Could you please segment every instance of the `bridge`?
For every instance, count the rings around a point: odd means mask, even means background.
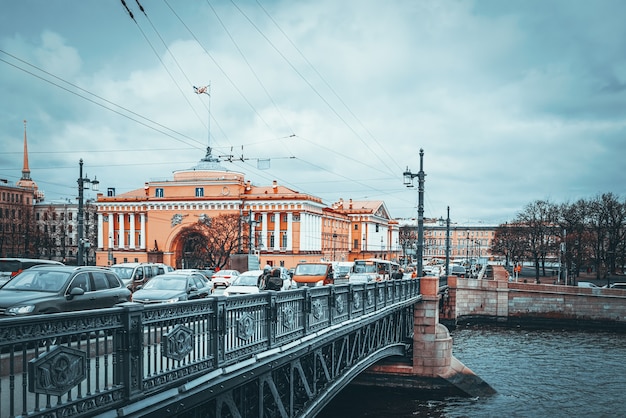
[[[435,277],[389,281],[377,283],[336,285],[231,297],[215,297],[182,303],[145,305],[129,303],[116,308],[37,316],[0,319],[0,410],[3,417],[57,417],[210,416],[301,417],[314,416],[344,387],[359,374],[382,359],[399,356],[411,359],[420,356],[415,345],[416,311],[427,300],[437,308],[437,292],[445,287]],[[425,297],[419,290],[430,282],[431,296]]]

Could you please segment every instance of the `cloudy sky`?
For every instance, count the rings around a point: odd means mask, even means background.
[[[21,178],[24,123],[26,119],[31,175],[49,199],[76,199],[79,159],[83,157],[85,175],[100,180],[100,191],[114,186],[118,194],[142,187],[146,181],[172,178],[173,171],[192,167],[203,157],[209,144],[217,156],[235,156],[222,163],[227,169],[242,172],[257,185],[279,184],[320,197],[327,204],[343,199],[384,200],[393,218],[416,217],[418,192],[403,185],[404,169],[419,172],[419,149],[424,149],[425,217],[445,217],[448,205],[452,222],[497,224],[510,220],[529,203],[542,198],[561,204],[610,192],[626,197],[626,24],[626,2],[619,0],[521,0],[517,1],[409,0],[222,1],[140,0],[144,14],[135,0],[116,1],[20,0],[0,5],[0,177],[13,183]],[[210,85],[210,95],[194,93],[193,86]]]

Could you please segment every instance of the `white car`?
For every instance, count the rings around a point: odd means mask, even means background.
[[[591,282],[581,281],[577,283],[577,286],[580,287],[593,288],[597,288],[598,286]]]
[[[219,287],[228,287],[234,279],[240,275],[240,272],[236,270],[221,270],[216,272],[212,275],[211,280],[214,288]]]
[[[252,270],[243,273],[234,278],[228,287],[224,290],[223,295],[226,296],[238,295],[247,294],[258,294],[260,291],[258,284],[259,277],[264,273],[263,270]]]
[[[372,273],[351,273],[348,278],[348,282],[352,284],[366,283],[375,282],[376,280],[376,274]]]

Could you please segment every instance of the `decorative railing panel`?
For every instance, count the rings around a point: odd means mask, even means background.
[[[346,332],[345,343],[337,340],[328,355],[335,355],[338,348],[340,356],[329,363],[348,367],[357,357],[357,351],[378,349],[380,343],[401,341],[398,336],[411,334],[411,319],[387,320],[380,315],[398,314],[399,306],[406,316],[407,307],[419,300],[419,280],[399,280],[359,285],[324,286],[281,292],[271,292],[233,297],[216,297],[173,304],[144,305],[128,303],[116,308],[37,316],[0,319],[0,405],[1,417],[27,416],[31,417],[90,416],[106,411],[123,411],[125,407],[166,390],[203,378],[224,374],[269,355],[280,355],[277,349],[287,345],[297,348],[299,340],[331,330],[336,333]],[[310,360],[325,363],[325,349],[319,349]],[[330,370],[329,378],[339,372]],[[365,318],[362,328],[358,321]]]

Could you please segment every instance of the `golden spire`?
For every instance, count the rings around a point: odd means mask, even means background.
[[[30,178],[30,172],[28,158],[27,138],[26,127],[27,122],[28,121],[24,120],[24,150],[22,176],[22,180],[29,180]]]

